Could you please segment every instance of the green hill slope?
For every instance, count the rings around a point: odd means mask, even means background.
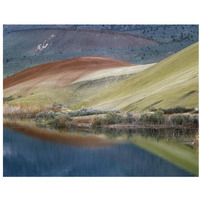
[[[41,87],[32,88],[24,93],[25,92],[19,90],[19,86],[12,89],[12,86],[10,91],[4,90],[4,98],[9,97],[11,94],[14,99],[5,103],[12,105],[19,105],[23,107],[31,106],[40,107],[47,106],[51,106],[54,102],[58,102],[67,105],[73,105],[78,103],[83,100],[100,92],[140,72],[153,65],[152,63],[147,65],[139,65],[135,66],[123,67],[108,69],[100,70],[100,71],[89,74],[85,77],[79,79],[71,84],[70,85],[54,89],[52,89]]]
[[[198,107],[198,42],[192,45],[145,70],[141,72],[136,75],[125,80],[79,103],[72,107],[72,109],[78,109],[82,107],[94,107],[100,109],[119,109],[123,111],[137,112],[140,111],[148,111],[150,106],[166,108],[177,106],[192,107]]]
[[[81,101],[82,100],[94,95],[111,86],[131,76],[132,75],[126,74],[128,75],[122,75],[103,78],[99,79],[82,81],[69,85],[65,87],[54,89],[37,89],[33,90],[27,94],[19,98],[16,97],[20,95],[20,92],[18,95],[14,95],[15,99],[11,101],[7,102],[7,104],[14,105],[14,106],[19,105],[22,107],[35,106],[35,107],[50,106],[55,102],[58,102],[62,104],[69,105],[73,105]],[[8,96],[10,95],[9,93]]]

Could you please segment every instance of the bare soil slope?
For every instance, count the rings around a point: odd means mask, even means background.
[[[50,88],[58,88],[66,86],[89,74],[105,69],[115,68],[122,67],[133,66],[133,64],[128,63],[107,58],[97,57],[81,57],[79,58],[71,59],[62,61],[54,62],[36,66],[23,71],[13,75],[5,79],[3,83],[4,91],[12,91],[16,92],[17,91],[26,92],[32,89],[41,88],[49,89]]]

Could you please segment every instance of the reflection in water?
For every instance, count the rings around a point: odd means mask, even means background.
[[[137,146],[130,143],[118,144],[111,146],[92,148],[72,146],[51,141],[46,141],[31,137],[9,129],[4,128],[4,151],[3,162],[4,176],[192,176],[189,172],[185,171],[165,160],[148,152]]]

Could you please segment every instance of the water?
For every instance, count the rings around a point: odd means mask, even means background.
[[[4,176],[60,176],[194,176],[185,170],[180,168],[166,160],[159,157],[143,149],[128,141],[124,143],[104,147],[92,148],[76,146],[72,146],[55,142],[42,140],[23,134],[19,132],[4,128],[3,149],[3,172]]]

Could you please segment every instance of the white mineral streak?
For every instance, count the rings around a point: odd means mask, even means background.
[[[39,51],[37,50],[41,51],[47,48],[47,47],[52,40],[56,35],[54,34],[52,34],[49,38],[42,43],[38,45],[35,51]]]

